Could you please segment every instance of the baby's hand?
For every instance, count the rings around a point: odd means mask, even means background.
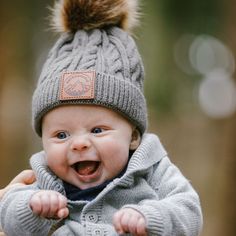
[[[61,194],[55,191],[45,190],[41,190],[33,195],[30,200],[30,206],[33,212],[34,213],[42,217],[47,218],[59,218],[59,219],[67,217],[69,213],[69,211],[67,207],[67,199]]]
[[[146,227],[146,221],[142,214],[135,210],[131,208],[125,208],[116,212],[113,217],[113,224],[116,230],[119,234],[130,233],[134,236],[147,236]]]

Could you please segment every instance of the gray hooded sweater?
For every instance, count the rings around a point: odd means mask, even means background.
[[[202,216],[199,198],[188,180],[184,177],[176,166],[170,162],[166,152],[160,142],[157,136],[152,134],[144,134],[141,144],[131,157],[125,174],[121,178],[116,178],[107,185],[97,196],[93,201],[74,201],[68,200],[69,216],[62,222],[55,220],[42,218],[33,214],[29,204],[29,200],[33,194],[41,189],[54,190],[59,192],[65,196],[65,192],[62,181],[50,171],[45,162],[45,153],[41,152],[32,156],[30,161],[32,168],[36,173],[37,181],[35,184],[23,187],[16,188],[6,193],[0,203],[0,221],[3,231],[9,236],[44,236],[53,231],[52,235],[59,236],[88,236],[97,235],[112,236],[118,235],[112,225],[112,219],[113,215],[118,209],[130,207],[140,212],[145,217],[147,224],[148,235],[153,236],[195,236],[199,235],[202,225]]]

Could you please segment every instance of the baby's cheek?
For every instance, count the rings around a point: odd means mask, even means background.
[[[47,162],[47,164],[51,171],[59,177],[61,177],[61,175],[65,175],[66,173],[66,165],[65,165],[59,161],[51,159],[48,159]]]

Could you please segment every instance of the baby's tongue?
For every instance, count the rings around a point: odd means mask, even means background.
[[[100,162],[92,161],[81,161],[83,162],[79,162],[79,164],[77,164],[76,168],[77,172],[81,175],[89,175],[93,173],[97,170],[99,163]]]

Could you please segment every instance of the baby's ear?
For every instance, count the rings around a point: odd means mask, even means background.
[[[141,140],[141,136],[139,131],[135,128],[136,129],[133,129],[131,140],[130,146],[130,150],[134,150],[138,148],[137,147],[139,146]]]

